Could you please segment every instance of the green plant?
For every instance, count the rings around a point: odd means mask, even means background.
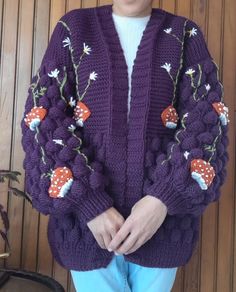
[[[6,243],[9,251],[5,253],[0,254],[0,258],[5,258],[9,256],[10,254],[10,245],[7,237],[7,233],[10,227],[8,215],[6,210],[4,210],[4,208],[0,203],[0,216],[2,220],[3,225],[0,229],[0,234],[2,238]],[[4,183],[8,178],[11,181],[15,181],[19,183],[20,183],[17,176],[22,174],[20,172],[16,171],[4,170],[0,170],[0,183]],[[32,201],[28,194],[16,188],[9,186],[8,189],[9,192],[17,196],[18,196],[22,197],[28,201],[32,204]]]

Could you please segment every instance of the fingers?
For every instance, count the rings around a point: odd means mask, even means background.
[[[103,233],[103,237],[104,247],[103,248],[107,249],[112,239],[111,235],[108,233],[104,234]]]
[[[115,250],[115,251],[119,253],[123,253],[125,254],[131,250],[134,246],[138,239],[137,233],[136,235],[134,232],[133,232],[128,235],[128,236],[124,241],[119,247],[119,248]]]
[[[102,249],[106,249],[106,246],[102,235],[100,234],[93,234],[98,244]]]
[[[118,249],[119,246],[126,238],[131,231],[130,226],[131,228],[130,223],[128,219],[121,227],[117,233],[116,233],[114,237],[110,243],[108,247],[108,250],[114,250]]]

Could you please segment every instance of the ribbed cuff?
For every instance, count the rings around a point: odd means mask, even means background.
[[[75,207],[77,208],[80,215],[81,220],[85,222],[86,223],[91,220],[105,211],[109,208],[113,206],[113,200],[106,192],[96,191],[92,191]]]
[[[171,179],[167,180],[164,180],[157,182],[154,183],[146,189],[146,193],[147,195],[151,195],[161,200],[167,207],[167,212],[169,215],[173,215],[179,213],[183,213],[186,208],[186,203],[183,197],[176,189]]]

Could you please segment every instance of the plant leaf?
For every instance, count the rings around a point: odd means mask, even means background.
[[[19,190],[19,189],[13,187],[9,187],[8,190],[13,193],[13,194],[17,196],[22,197],[28,201],[32,204],[32,200],[31,199],[28,195],[28,194],[24,192]]]

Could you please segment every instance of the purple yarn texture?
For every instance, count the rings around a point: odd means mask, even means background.
[[[25,172],[25,189],[32,197],[33,207],[45,215],[49,215],[48,238],[52,253],[59,264],[68,269],[84,271],[107,266],[114,255],[108,251],[100,248],[86,223],[112,206],[116,208],[126,219],[130,215],[132,206],[145,195],[149,194],[163,201],[167,205],[168,213],[163,223],[154,235],[136,251],[124,256],[128,260],[144,266],[155,267],[175,267],[185,265],[190,259],[198,240],[200,217],[210,203],[217,201],[221,194],[221,188],[227,175],[226,168],[228,160],[228,125],[223,125],[216,110],[211,106],[215,102],[223,102],[223,87],[218,76],[219,70],[208,49],[201,28],[193,21],[184,17],[175,15],[161,9],[153,8],[151,17],[144,32],[133,68],[130,116],[127,124],[128,73],[124,56],[112,18],[112,5],[105,5],[100,7],[75,9],[62,16],[56,25],[38,70],[31,80],[25,105],[24,116],[21,121],[22,137],[22,146],[25,153],[23,164]],[[56,198],[49,196],[50,174],[58,167],[68,167],[73,173],[73,182],[64,197]],[[191,177],[190,164],[193,159],[208,160],[216,173],[212,182],[206,190],[201,189],[199,183]],[[29,128],[24,119],[34,106],[42,107],[46,110],[46,114],[34,131]],[[81,100],[89,108],[91,115],[79,127],[73,117],[75,104],[71,100]],[[176,108],[179,118],[177,128],[168,128],[162,123],[161,114],[170,105]]]

